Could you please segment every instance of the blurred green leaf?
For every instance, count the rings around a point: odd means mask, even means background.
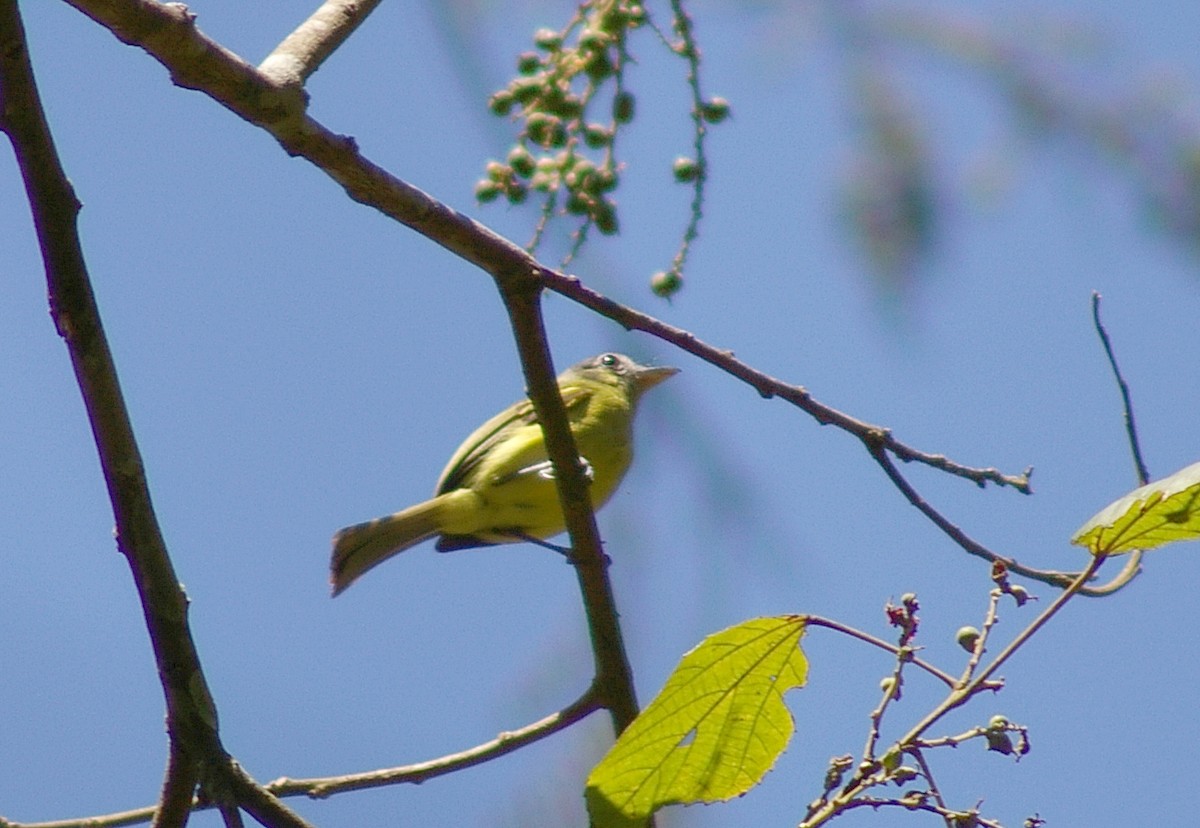
[[[784,692],[805,685],[808,663],[798,644],[806,626],[804,616],[791,615],[750,620],[712,635],[684,656],[660,693],[630,726],[589,776],[586,795],[593,825],[603,828],[638,825],[663,805],[725,800],[744,793],[761,780],[785,748],[794,730],[792,718],[783,701]]]
[[[1200,463],[1196,463],[1160,480],[1138,488],[1106,507],[1084,524],[1071,539],[1072,543],[1087,547],[1094,555],[1103,554],[1110,555],[1154,548],[1169,542],[1200,538]]]

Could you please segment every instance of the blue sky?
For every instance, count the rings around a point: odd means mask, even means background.
[[[35,68],[64,163],[85,207],[79,220],[87,258],[173,561],[191,599],[191,624],[217,701],[226,745],[258,779],[317,776],[405,764],[463,749],[565,706],[586,688],[591,663],[573,575],[558,557],[525,545],[439,556],[427,545],[386,564],[332,601],[325,578],[331,533],[427,497],[447,457],[475,425],[520,395],[523,383],[491,280],[420,236],[347,199],[329,179],[202,95],[172,87],[163,68],[63,4],[24,4]],[[1035,465],[1032,498],[905,467],[920,491],[975,538],[1028,564],[1073,569],[1085,560],[1066,540],[1093,513],[1135,485],[1115,389],[1090,323],[1090,291],[1104,293],[1104,314],[1134,393],[1147,463],[1158,477],[1195,461],[1197,259],[1156,228],[1122,171],[1069,139],[1024,137],[986,78],[903,50],[898,78],[931,142],[946,213],[937,249],[902,308],[883,303],[839,216],[838,185],[854,154],[853,87],[813,5],[710,3],[693,8],[706,59],[705,91],[730,99],[735,117],[712,131],[710,198],[683,292],[669,304],[648,293],[648,275],[667,264],[686,219],[688,192],[670,182],[670,161],[689,147],[682,70],[646,35],[637,40],[639,116],[626,138],[621,236],[596,243],[572,268],[590,285],[707,340],[924,450],[1014,473]],[[921,596],[924,655],[954,673],[963,665],[953,631],[983,619],[989,575],[907,505],[855,441],[689,357],[551,295],[544,304],[558,366],[612,348],[684,370],[643,402],[635,467],[600,518],[640,696],[650,699],[680,655],[707,634],[748,617],[787,612],[820,613],[887,637],[882,605],[910,590]],[[128,569],[111,540],[112,516],[65,350],[48,318],[42,270],[14,162],[0,160],[0,434],[0,518],[6,527],[0,566],[0,816],[29,822],[110,812],[153,802],[165,758],[162,697]],[[1017,765],[974,744],[930,757],[949,800],[1015,826],[1036,811],[1053,825],[1185,824],[1194,814],[1187,757],[1200,737],[1193,706],[1199,674],[1186,626],[1197,609],[1195,548],[1190,544],[1148,555],[1143,576],[1114,598],[1076,601],[1002,670],[1007,689],[956,714],[941,732],[957,732],[999,713],[1030,727],[1033,751]],[[504,123],[487,114],[481,96],[500,85],[536,26],[557,24],[566,12],[547,3],[449,5],[387,2],[310,82],[313,115],[356,140],[371,160],[520,242],[529,235],[530,212],[473,205],[472,188],[486,159],[505,152]],[[582,824],[582,779],[607,737],[599,717],[523,752],[445,779],[291,804],[321,826]],[[1061,70],[1099,100],[1175,91],[1181,121],[1197,126],[1200,13],[1192,4],[1052,3],[940,5],[1026,40],[1067,27],[1083,33]],[[687,810],[679,823],[794,825],[816,793],[829,756],[859,750],[888,660],[820,629],[806,638],[811,685],[789,697],[798,736],[764,786],[732,804]],[[310,11],[311,2],[212,3],[193,5],[205,32],[255,63]],[[896,736],[936,700],[936,688],[913,676],[888,731]],[[1003,609],[996,650],[1053,597],[1035,583],[1039,603]],[[909,825],[914,816],[861,812],[839,824]]]

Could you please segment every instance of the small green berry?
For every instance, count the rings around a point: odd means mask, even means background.
[[[619,35],[622,30],[627,24],[628,17],[624,10],[615,4],[608,13],[604,15],[599,24],[600,28],[605,32],[612,35]]]
[[[535,169],[535,159],[528,149],[521,145],[517,145],[512,148],[508,154],[507,160],[514,173],[520,177],[527,178],[532,175]]]
[[[553,106],[550,111],[565,118],[572,119],[577,118],[583,114],[584,104],[578,95],[566,95],[558,98],[553,102]]]
[[[489,98],[488,103],[489,108],[496,116],[506,116],[510,114],[514,104],[514,98],[511,92],[507,90],[500,90],[495,93]]]
[[[580,32],[578,43],[580,50],[589,52],[600,51],[606,49],[613,39],[613,36],[602,30],[589,27]]]
[[[569,188],[587,191],[594,189],[595,167],[593,162],[585,158],[577,158],[570,170],[564,177],[565,182]]]
[[[691,158],[685,157],[678,157],[673,164],[673,174],[677,182],[682,183],[692,183],[700,177],[701,168],[697,161]]]
[[[605,200],[595,202],[592,211],[592,217],[598,231],[604,235],[614,235],[620,232],[615,203]]]
[[[511,168],[501,162],[495,161],[489,161],[485,167],[485,171],[489,179],[495,182],[503,183],[508,181],[511,176],[512,172]]]
[[[508,92],[515,101],[523,105],[530,104],[542,94],[544,85],[541,79],[534,77],[524,77],[513,80],[509,85]]]
[[[568,198],[565,208],[569,214],[576,215],[588,215],[591,211],[593,203],[591,199],[577,192],[573,192]]]
[[[584,70],[591,79],[597,82],[609,77],[615,73],[615,67],[607,51],[605,50],[597,50],[590,53],[590,57],[586,61]]]
[[[969,653],[974,652],[981,634],[979,630],[972,626],[962,626],[956,633],[956,640],[960,647]]]
[[[554,171],[548,172],[544,172],[539,169],[530,179],[529,186],[533,189],[540,192],[549,192],[555,188],[557,184],[557,175]]]
[[[703,104],[701,108],[701,114],[704,120],[712,124],[717,124],[727,119],[731,110],[729,102],[725,99],[720,97],[714,97]]]
[[[534,112],[529,115],[526,122],[526,132],[531,140],[544,147],[561,146],[556,142],[561,138],[565,143],[565,130],[560,119],[542,112]]]
[[[488,203],[496,200],[503,190],[503,186],[496,182],[486,179],[482,179],[476,183],[474,193],[477,200],[481,203]]]
[[[542,59],[540,55],[535,52],[529,51],[519,54],[517,61],[517,71],[522,75],[531,75],[538,71],[542,65]]]
[[[536,31],[534,35],[534,42],[537,47],[547,51],[556,51],[562,46],[562,39],[558,32],[547,28],[541,28]]]
[[[661,271],[652,275],[650,282],[650,287],[653,293],[659,297],[669,299],[683,287],[683,279],[677,271]]]
[[[601,149],[608,146],[612,140],[612,131],[608,128],[600,124],[589,124],[585,127],[584,134],[584,142],[589,148],[596,149]]]
[[[617,187],[619,180],[618,176],[613,169],[606,167],[597,170],[595,174],[595,188],[597,192],[610,192]]]

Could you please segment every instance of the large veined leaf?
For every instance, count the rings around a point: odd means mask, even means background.
[[[1102,510],[1083,525],[1072,538],[1071,542],[1088,548],[1092,553],[1109,555],[1149,549],[1174,541],[1200,538],[1200,463],[1195,463],[1169,476],[1134,490]]]
[[[658,695],[626,730],[588,778],[586,797],[593,825],[599,828],[638,825],[663,805],[725,800],[745,793],[769,771],[790,740],[795,725],[783,701],[784,692],[805,685],[808,663],[798,644],[806,626],[803,615],[752,619],[712,635],[684,656]]]

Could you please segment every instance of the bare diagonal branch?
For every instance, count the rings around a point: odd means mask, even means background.
[[[62,168],[36,87],[16,0],[0,0],[0,130],[9,136],[24,182],[43,259],[53,321],[67,348],[93,434],[114,515],[118,548],[128,562],[140,601],[166,702],[170,757],[153,824],[159,828],[186,826],[199,783],[234,791],[264,825],[297,828],[307,825],[242,773],[223,748],[218,733],[217,716],[187,619],[188,599],[181,589],[155,514],[147,478],[87,270],[76,222],[80,204]]]
[[[280,797],[304,795],[314,798],[323,798],[339,793],[401,783],[421,783],[436,777],[477,765],[513,751],[558,732],[578,722],[599,708],[594,687],[577,700],[563,709],[532,723],[501,734],[489,741],[456,753],[409,765],[341,776],[304,779],[281,778],[267,784],[266,788]]]
[[[904,462],[918,462],[985,486],[988,482],[1030,492],[1029,471],[1011,476],[993,468],[976,468],[957,463],[939,454],[922,452],[894,438],[887,429],[860,420],[815,400],[805,388],[775,379],[734,358],[732,352],[711,345],[688,333],[609,299],[583,285],[577,278],[544,267],[526,252],[480,223],[394,176],[362,155],[352,138],[337,135],[306,114],[302,89],[283,87],[204,35],[194,24],[194,17],[180,4],[163,5],[145,0],[66,0],[128,43],[141,47],[165,65],[176,84],[204,92],[246,120],[268,130],[290,154],[306,158],[341,184],[351,198],[386,214],[501,280],[534,276],[547,287],[631,329],[641,330],[671,343],[743,380],[764,397],[779,396],[810,414],[821,424],[833,425],[867,442],[881,435],[886,449]]]
[[[210,757],[224,755],[216,732],[216,713],[206,689],[204,674],[187,624],[187,602],[174,571],[154,511],[141,458],[94,297],[75,222],[80,205],[62,167],[43,110],[30,63],[23,28],[15,0],[0,0],[0,130],[10,138],[26,189],[43,258],[52,317],[67,347],[92,430],[115,518],[117,545],[129,564],[140,599],[166,700],[170,755],[155,825],[185,825],[203,763]]]

